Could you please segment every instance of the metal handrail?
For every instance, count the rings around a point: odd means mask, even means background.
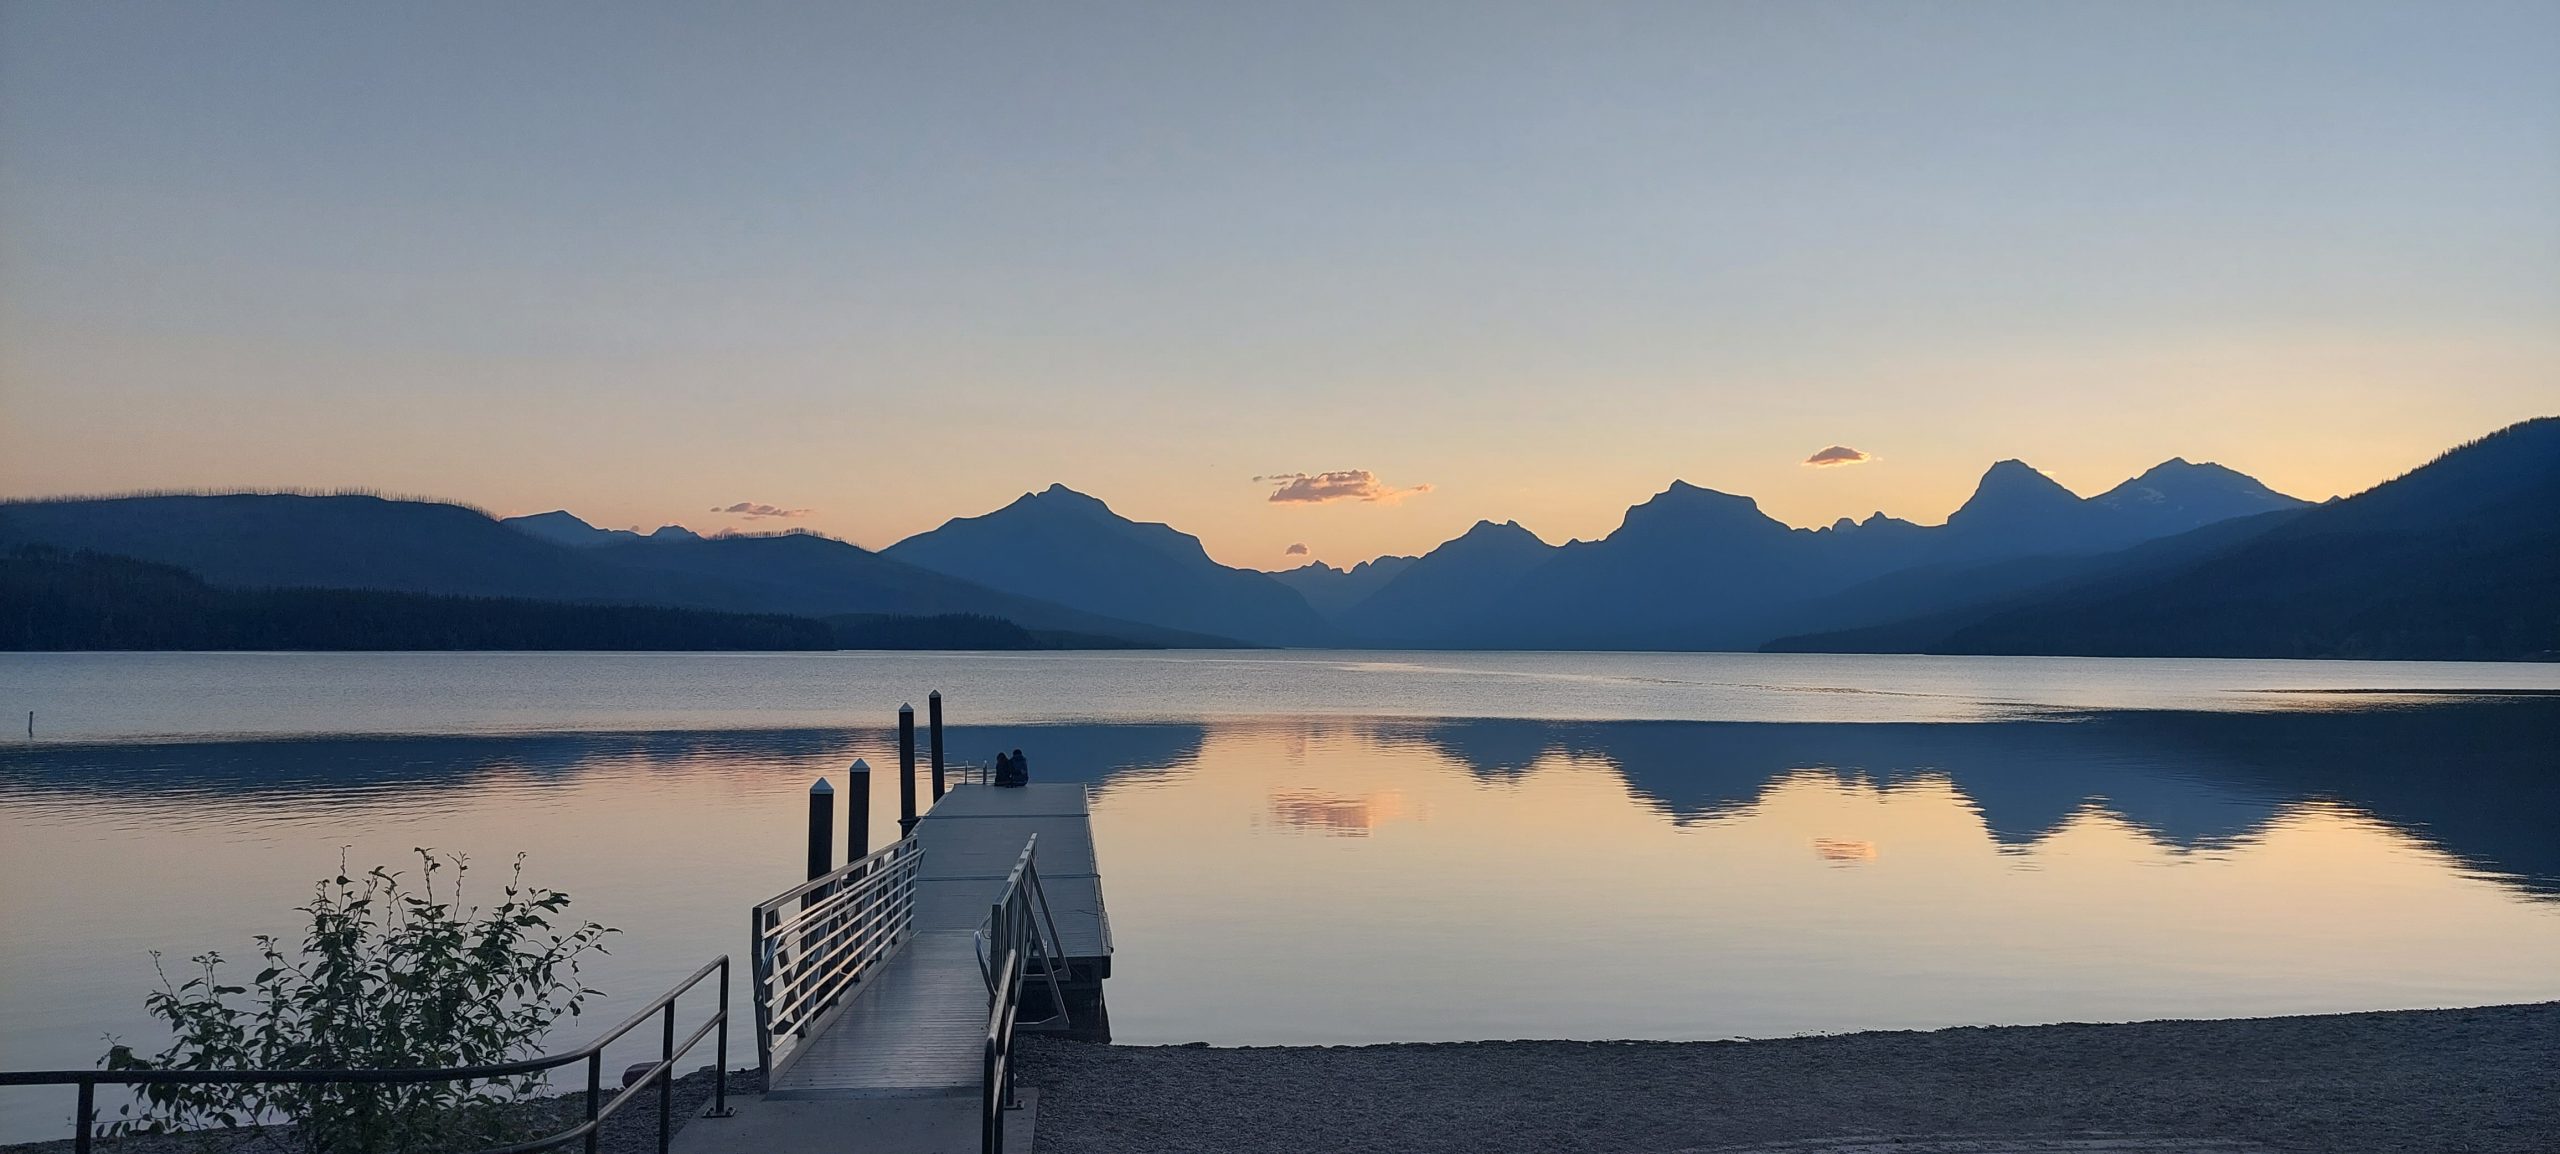
[[[1004,1114],[1015,1107],[1012,1037],[1019,1004],[1019,986],[1024,970],[1024,953],[1017,944],[1006,948],[997,959],[997,971],[1007,979],[1001,987],[1005,992],[992,1000],[983,1055],[981,1110],[982,1132],[982,1154],[1002,1154],[1004,1143]]]
[[[1068,1008],[1057,976],[1063,957],[1062,943],[1036,871],[1037,834],[1029,838],[978,936],[987,948],[981,956],[982,975],[988,984],[990,1005],[982,1074],[982,1151],[986,1154],[1002,1154],[1004,1113],[1015,1106],[1012,1054],[1021,996],[1032,958],[1037,955],[1050,994],[1053,1016],[1034,1025],[1069,1024]],[[1048,937],[1041,935],[1044,921]]]
[[[1005,888],[991,907],[991,913],[975,935],[982,975],[993,999],[999,991],[993,959],[1000,946],[1030,939],[1030,948],[1025,954],[1024,978],[1028,976],[1030,961],[1038,960],[1049,985],[1057,1015],[1032,1024],[1039,1027],[1062,1022],[1066,1012],[1056,976],[1063,957],[1063,944],[1037,874],[1035,859],[1037,833],[1027,839],[1025,848],[1008,874]],[[996,940],[1000,926],[1005,940],[1002,944]],[[1045,922],[1046,938],[1038,933]]]
[[[770,1084],[850,990],[913,938],[915,887],[923,847],[911,836],[836,870],[795,886],[753,907],[751,962],[759,1063]]]
[[[78,1088],[74,1150],[78,1154],[91,1152],[96,1118],[95,1094],[98,1084],[373,1084],[492,1080],[547,1071],[581,1061],[588,1063],[584,1119],[578,1126],[547,1136],[485,1150],[479,1154],[531,1154],[582,1140],[587,1154],[596,1152],[601,1123],[653,1082],[660,1089],[658,1150],[667,1152],[672,1134],[672,1072],[677,1061],[705,1036],[717,1032],[714,1101],[708,1116],[725,1116],[730,957],[721,955],[584,1047],[558,1054],[478,1066],[368,1069],[232,1070],[189,1069],[0,1071],[0,1086],[75,1084]],[[653,1016],[662,1018],[662,1051],[660,1059],[608,1101],[601,1097],[603,1055],[606,1047]],[[675,1041],[675,1001],[715,971],[719,974],[719,1005],[707,1021],[680,1045]]]

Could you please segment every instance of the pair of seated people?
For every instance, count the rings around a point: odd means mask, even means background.
[[[1020,749],[1015,749],[1010,754],[998,753],[992,784],[999,787],[1020,787],[1028,784],[1027,758]]]

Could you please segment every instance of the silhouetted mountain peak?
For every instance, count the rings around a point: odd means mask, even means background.
[[[1483,542],[1502,540],[1524,540],[1543,547],[1545,543],[1532,532],[1513,520],[1496,523],[1489,520],[1479,520],[1456,540]]]
[[[1753,499],[1675,480],[1662,492],[1628,510],[1618,531],[1610,535],[1612,540],[1628,533],[1772,532],[1785,533],[1788,527],[1764,514]]]
[[[1118,515],[1102,500],[1068,487],[1061,483],[1054,483],[1045,489],[1024,494],[997,512],[1009,512],[1019,510],[1037,510],[1052,513],[1064,513],[1117,519]]]
[[[1373,559],[1359,562],[1346,571],[1348,575],[1357,576],[1364,573],[1377,572],[1381,573],[1399,571],[1419,559],[1416,555],[1383,555]]]
[[[2154,466],[2131,480],[2136,483],[2172,484],[2196,481],[2264,487],[2254,479],[2213,462],[2194,463],[2180,457],[2173,457]]]
[[[548,512],[502,519],[500,523],[521,533],[556,544],[580,548],[646,540],[659,542],[700,540],[699,535],[680,525],[667,524],[644,536],[635,530],[599,528],[564,510],[554,510]]]
[[[1056,482],[1042,491],[1026,493],[1004,507],[978,517],[951,519],[935,533],[976,525],[1016,531],[1028,528],[1100,535],[1178,557],[1186,563],[1214,564],[1198,538],[1160,522],[1138,522],[1119,514],[1104,501]],[[1087,546],[1101,544],[1100,538],[1088,538]],[[931,535],[922,533],[912,542]]]
[[[1987,523],[2023,517],[2046,517],[2077,507],[2081,499],[2065,487],[2018,459],[2007,459],[1995,463],[1982,475],[1972,496],[1947,519],[1950,526]]]
[[[1843,516],[1827,527],[1830,532],[1846,534],[1879,531],[1895,532],[1922,529],[1915,523],[1890,516],[1876,510],[1863,520]]]
[[[1988,468],[1977,484],[1977,496],[1987,493],[2006,493],[2013,492],[2076,497],[2068,489],[2020,459],[2011,458],[1997,461]]]
[[[1115,512],[1102,500],[1055,483],[985,515],[955,519],[884,549],[886,556],[1000,590],[1167,627],[1279,643],[1301,643],[1316,636],[1323,624],[1299,592],[1265,572],[1227,567],[1211,558],[1198,538],[1162,523],[1134,521]]]
[[[554,510],[548,512],[502,519],[501,523],[520,533],[556,544],[582,548],[639,539],[639,535],[631,531],[601,529],[564,510]]]
[[[2117,512],[2173,521],[2179,530],[2215,521],[2306,504],[2298,499],[2274,491],[2252,477],[2212,462],[2194,463],[2174,457],[2091,499],[2093,503]]]

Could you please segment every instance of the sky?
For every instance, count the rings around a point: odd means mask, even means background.
[[[1939,522],[1994,459],[2021,458],[2086,495],[2172,456],[2222,462],[2305,498],[2358,491],[2503,424],[2560,408],[2560,5],[2439,3],[915,4],[911,5],[0,3],[0,495],[180,488],[356,487],[463,500],[505,515],[565,507],[605,526],[820,530],[873,548],[1058,482],[1199,535],[1219,561],[1262,568],[1424,551],[1481,518],[1519,521],[1551,540],[1598,537],[1674,478],[1750,496],[1792,525],[1874,512]]]

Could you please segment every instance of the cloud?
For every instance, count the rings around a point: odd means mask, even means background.
[[[1309,554],[1310,550],[1305,543],[1293,543],[1284,549],[1284,555],[1291,556],[1301,556]]]
[[[785,519],[802,517],[812,513],[810,508],[785,508],[770,504],[753,502],[739,502],[728,506],[712,508],[710,512],[737,515],[750,519],[776,518]]]
[[[1813,454],[1802,463],[1809,466],[1821,467],[1860,464],[1874,459],[1872,455],[1846,446],[1834,444]]]
[[[1254,482],[1276,485],[1268,500],[1272,503],[1320,504],[1342,501],[1394,504],[1406,497],[1431,492],[1433,487],[1426,483],[1404,488],[1386,485],[1369,469],[1333,471],[1315,474],[1299,473],[1256,476]]]

